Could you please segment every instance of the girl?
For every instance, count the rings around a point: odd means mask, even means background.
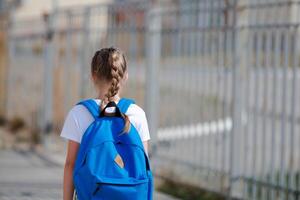
[[[128,77],[127,64],[125,56],[119,49],[112,47],[108,48],[104,48],[96,52],[91,63],[91,76],[96,89],[98,96],[93,99],[100,107],[101,111],[105,107],[108,102],[113,101],[117,103],[120,99],[119,93],[121,89]],[[67,154],[64,169],[63,192],[63,200],[72,200],[74,191],[73,178],[73,171],[77,154],[83,134],[88,127],[93,121],[94,119],[86,108],[81,105],[76,105],[69,111],[62,129],[61,137],[66,138],[68,141]],[[150,138],[145,112],[141,108],[135,104],[131,104],[124,116],[127,125],[130,121],[138,132],[143,143],[146,154],[148,151],[148,142]]]

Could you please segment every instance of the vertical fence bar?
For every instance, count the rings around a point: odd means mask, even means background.
[[[14,31],[13,31],[16,26],[16,23],[14,15],[10,14],[9,18],[8,31],[7,29],[8,39],[8,66],[6,74],[7,78],[6,84],[6,88],[5,89],[7,93],[5,106],[6,106],[5,114],[9,115],[8,109],[11,108],[12,103],[9,101],[10,93],[9,95],[10,88],[12,84],[12,68],[13,64],[12,63],[12,59],[17,55],[16,52],[16,44],[18,43],[14,34]],[[36,123],[38,125],[41,125],[37,123],[39,122],[37,120]],[[12,11],[11,13],[13,13]]]
[[[226,51],[227,55],[227,67],[226,72],[227,70],[226,90],[227,90],[226,95],[227,103],[226,108],[227,116],[228,116],[232,119],[232,123],[234,121],[233,116],[233,111],[232,107],[233,103],[233,79],[234,81],[233,74],[233,66],[234,58],[233,60],[234,55],[233,48],[235,38],[233,33],[234,33],[233,23],[234,19],[230,20],[230,16],[236,16],[233,14],[235,11],[235,7],[231,5],[233,4],[231,3],[228,4],[229,8],[228,15],[229,15],[228,19],[227,44],[226,48],[227,47]],[[231,172],[231,145],[232,145],[231,141],[232,131],[234,129],[232,129],[228,131],[226,145],[226,157],[227,157],[225,161],[226,163],[226,170],[228,174],[229,181],[231,181],[230,170]]]
[[[196,21],[197,19],[196,28],[196,34],[195,32],[196,40],[196,57],[199,59],[196,59],[196,70],[200,72],[201,70],[201,41],[202,33],[200,30],[201,24],[201,20],[200,16],[201,16],[200,10],[201,6],[200,5],[200,0],[197,4]],[[201,166],[202,153],[201,148],[202,144],[199,126],[197,126],[195,131],[195,147],[195,154],[197,155],[197,159],[195,163],[198,168],[196,172],[197,176],[195,178],[197,182],[200,174],[198,169],[201,169]],[[195,89],[194,90],[198,95],[199,99],[198,103],[197,108],[199,112],[197,116],[198,120],[198,122],[201,122],[201,111],[202,91],[201,87],[194,85]],[[200,81],[199,76],[194,74],[195,76],[195,83]]]
[[[246,50],[249,44],[248,29],[247,30],[248,20],[248,10],[239,8],[243,7],[244,2],[242,1],[235,0],[233,6],[233,36],[232,34],[233,42],[232,57],[233,61],[232,65],[233,74],[232,81],[232,110],[232,118],[233,124],[232,131],[230,137],[230,166],[229,173],[230,179],[229,192],[230,198],[237,195],[240,195],[240,186],[237,178],[241,175],[240,150],[241,146],[240,144],[242,137],[243,132],[242,117],[243,112],[244,108],[244,97],[245,81],[247,73],[247,61],[246,57],[248,56]],[[236,192],[235,189],[239,189]]]
[[[229,103],[227,100],[228,90],[227,92],[228,78],[228,70],[226,70],[228,63],[228,47],[229,29],[228,20],[224,14],[224,23],[223,44],[223,49],[222,47],[223,55],[223,61],[222,59],[223,67],[223,82],[222,89],[223,93],[222,100],[222,117],[223,119],[227,119],[229,117],[227,111],[228,111],[227,107]],[[226,161],[227,157],[226,150],[227,148],[226,141],[228,137],[228,132],[230,131],[224,131],[223,135],[222,136],[222,151],[221,168],[223,172],[227,174]],[[223,175],[221,179],[223,191],[227,191],[227,184],[224,179],[228,177],[227,176]],[[227,13],[230,11],[229,7],[226,3],[224,6],[225,13]]]
[[[222,72],[223,62],[223,54],[224,56],[222,49],[223,39],[222,35],[224,34],[223,30],[224,26],[223,19],[223,15],[220,13],[218,13],[218,18],[219,16],[220,22],[219,27],[217,35],[218,40],[217,49],[218,54],[217,61],[217,68],[216,72],[217,80],[217,90],[216,88],[217,94],[216,93],[217,101],[217,112],[216,119],[221,122],[222,120],[221,106],[222,98],[222,89],[221,91],[222,84],[222,80],[223,76]],[[217,161],[216,166],[219,172],[222,172],[221,171],[221,160],[222,150],[221,152],[222,146],[222,135],[226,133],[221,129],[221,125],[218,122],[217,127],[217,143],[218,147],[217,152]],[[218,3],[218,9],[223,9],[223,6],[220,0]],[[218,176],[222,175],[219,173]],[[218,180],[221,182],[221,179]]]
[[[206,67],[207,71],[207,101],[211,101],[208,99],[211,99],[212,95],[213,86],[212,81],[213,77],[212,52],[214,47],[214,43],[213,38],[214,38],[214,34],[212,30],[213,24],[213,1],[207,1],[208,11],[208,40],[208,44],[207,65]],[[207,151],[208,159],[208,178],[207,182],[209,186],[211,183],[211,177],[213,166],[213,144],[213,135],[212,131],[213,111],[211,104],[211,102],[207,102],[208,104],[208,108],[207,113],[211,113],[207,120],[208,126],[208,133],[207,137],[208,143],[207,141],[208,147],[208,153]]]
[[[65,94],[64,99],[64,103],[65,113],[67,113],[67,111],[69,108],[71,100],[72,92],[71,94],[72,86],[70,85],[72,77],[71,79],[72,74],[71,70],[72,64],[72,49],[73,47],[72,42],[73,26],[73,22],[71,10],[66,13],[66,20],[68,25],[67,26],[65,31],[66,37],[66,46],[65,51],[66,57],[66,61],[64,64],[64,80],[65,88],[64,86],[65,91],[64,92]]]
[[[280,54],[280,31],[277,30],[274,35],[275,39],[274,52],[273,51],[274,56],[273,69],[273,79],[272,81],[273,85],[272,89],[273,93],[272,98],[273,99],[272,104],[272,118],[273,116],[272,125],[272,132],[271,130],[272,137],[271,142],[272,140],[271,149],[271,153],[270,172],[270,182],[275,185],[276,184],[276,180],[275,176],[276,176],[275,170],[276,160],[276,152],[277,148],[275,148],[277,135],[277,120],[275,116],[277,115],[277,99],[278,93],[277,89],[278,85],[278,79],[277,81],[278,75],[278,70]],[[275,192],[273,188],[271,190],[271,199],[275,199]]]
[[[290,157],[288,162],[289,164],[290,177],[289,180],[289,187],[293,189],[298,189],[294,186],[296,185],[296,179],[295,166],[296,156],[300,154],[299,153],[295,153],[295,149],[294,142],[296,130],[297,123],[296,116],[297,105],[296,100],[297,94],[298,96],[297,77],[298,72],[297,68],[299,65],[299,60],[297,55],[299,55],[299,41],[298,37],[299,33],[299,27],[296,27],[294,31],[294,47],[293,49],[294,51],[292,63],[292,86],[291,90],[292,92],[290,109],[291,117],[290,141],[290,153],[291,151]],[[299,198],[299,194],[298,196],[294,195],[295,199]]]
[[[282,72],[282,87],[281,112],[281,130],[280,143],[281,141],[280,150],[280,184],[284,189],[286,186],[285,179],[286,175],[285,173],[286,171],[285,167],[286,147],[286,139],[285,134],[287,125],[286,120],[286,108],[287,88],[287,76],[288,60],[289,50],[288,45],[289,37],[289,31],[284,31],[283,34],[283,39],[284,43],[283,50],[283,55],[282,55],[284,60],[283,63],[283,69],[279,70]],[[280,192],[280,197],[281,199],[285,199],[287,194],[283,191]]]
[[[203,62],[203,68],[205,76],[204,78],[203,76],[203,95],[204,93],[203,99],[204,99],[202,107],[203,107],[203,113],[207,112],[207,106],[205,105],[207,102],[207,89],[209,86],[208,87],[207,64],[207,58],[208,42],[209,38],[208,35],[209,35],[207,30],[208,28],[208,20],[209,22],[208,16],[208,12],[204,12],[203,21],[203,58],[202,56]],[[207,135],[204,130],[203,133],[203,142],[204,140],[203,149],[203,165],[205,173],[205,180],[207,183],[207,179],[208,159],[208,148]],[[208,0],[204,0],[203,3],[203,8],[205,8],[206,10],[210,9],[206,6],[208,5]],[[204,121],[203,122],[205,123],[207,120],[207,118],[204,113],[203,117]],[[206,130],[206,125],[207,124],[203,124],[203,129],[205,128]]]
[[[204,61],[205,55],[205,46],[206,48],[205,41],[206,41],[205,38],[206,35],[204,30],[203,30],[206,24],[205,19],[205,13],[203,13],[199,12],[200,24],[199,22],[201,36],[200,45],[201,43],[200,52],[200,57],[199,64],[201,68],[201,71],[205,73],[205,59]],[[203,77],[202,83],[200,88],[201,95],[199,105],[200,103],[200,111],[201,109],[200,119],[202,122],[205,121],[203,113],[204,113],[205,89],[205,81]],[[200,164],[202,168],[205,167],[205,151],[206,145],[205,147],[204,140],[205,136],[204,134],[201,134],[201,145],[200,149],[201,155]],[[201,8],[203,8],[203,5],[205,1],[199,3],[201,3]],[[201,128],[202,133],[203,133],[203,128]]]
[[[237,88],[237,84],[239,81],[239,77],[238,75],[239,71],[238,66],[237,47],[236,34],[237,30],[237,0],[234,0],[233,7],[233,33],[232,38],[234,38],[233,45],[232,53],[232,57],[233,61],[232,66],[233,75],[232,80],[233,105],[235,105],[233,108],[233,128],[231,132],[230,133],[230,140],[229,153],[230,155],[229,160],[230,158],[229,165],[229,174],[228,199],[231,199],[233,195],[233,182],[232,180],[235,175],[234,166],[235,168],[235,146],[234,142],[235,138],[239,131],[239,119],[240,121],[239,115],[241,107],[239,106],[240,101],[239,96],[240,98],[239,89]]]
[[[151,132],[152,138],[152,146],[151,151],[154,155],[156,150],[157,144],[157,134],[159,118],[159,83],[158,85],[159,79],[159,70],[158,66],[160,65],[161,45],[161,13],[158,7],[152,7],[147,13],[147,18],[146,47],[146,92],[145,101],[147,117],[149,122],[149,128]]]
[[[247,18],[247,10],[240,10],[239,7],[243,5],[242,1],[235,0],[233,6],[233,47],[232,51],[233,51],[232,57],[233,61],[232,66],[233,64],[232,91],[233,97],[232,102],[234,106],[232,107],[233,111],[233,127],[230,138],[230,165],[229,174],[230,178],[229,189],[229,199],[234,195],[233,185],[236,177],[240,176],[240,172],[239,153],[240,144],[239,146],[242,130],[242,121],[243,99],[244,83],[246,68],[245,50],[248,46],[248,42],[247,29],[243,28],[247,25],[248,16]]]
[[[133,76],[138,76],[138,64],[137,59],[138,61],[137,50],[137,39],[139,28],[137,22],[136,15],[135,13],[130,15],[130,19],[129,28],[130,28],[129,33],[129,42],[130,40],[128,51],[129,49],[130,55],[130,59],[135,61],[134,66],[132,72],[135,75]],[[132,90],[134,91],[134,95],[137,96],[138,94],[138,84],[135,83],[134,85],[132,84],[130,84]],[[137,11],[133,9],[134,8],[131,8],[135,11]]]
[[[221,156],[221,135],[224,134],[223,130],[222,130],[220,125],[222,122],[220,106],[221,98],[222,98],[221,93],[222,74],[221,76],[222,67],[221,69],[222,63],[222,53],[221,49],[222,43],[222,35],[223,17],[220,12],[221,8],[222,10],[222,6],[221,1],[217,2],[217,8],[218,10],[216,14],[219,20],[220,20],[218,25],[219,25],[218,29],[216,33],[217,42],[216,47],[216,52],[217,56],[216,61],[216,68],[215,72],[216,82],[216,113],[215,117],[216,121],[216,134],[215,141],[216,145],[215,154],[216,158],[214,159],[216,160],[215,165],[216,173],[217,171],[216,181],[219,181],[218,188],[221,192],[221,178],[220,180],[221,170],[220,166]]]
[[[258,30],[255,33],[255,58],[254,79],[254,86],[253,90],[254,96],[254,111],[252,119],[253,121],[253,129],[252,146],[253,150],[252,152],[253,156],[252,165],[252,177],[251,177],[254,181],[251,186],[252,190],[251,199],[256,199],[257,195],[257,186],[255,182],[256,181],[257,165],[257,140],[259,129],[258,127],[259,123],[258,117],[259,115],[258,101],[259,97],[259,91],[258,89],[260,81],[259,80],[259,68],[260,62],[259,64],[260,51],[261,45],[260,47],[261,37]]]
[[[54,52],[54,44],[53,40],[54,28],[54,18],[56,13],[54,12],[51,14],[45,14],[44,16],[44,20],[46,28],[45,38],[44,55],[44,78],[43,111],[43,116],[42,129],[44,133],[48,133],[50,132],[52,128],[53,112],[53,98],[53,82]],[[42,142],[46,142],[45,140]]]
[[[269,74],[270,61],[271,53],[271,37],[272,39],[270,32],[266,32],[265,43],[265,55],[266,55],[265,59],[265,63],[264,68],[265,66],[264,73],[265,75],[263,80],[264,82],[264,90],[263,88],[264,93],[263,106],[263,122],[262,120],[263,125],[262,130],[262,134],[264,134],[263,138],[262,147],[262,153],[263,153],[261,166],[262,180],[267,182],[267,174],[266,166],[269,154],[268,152],[267,145],[268,145],[267,140],[269,137],[269,121],[270,123],[269,116],[269,109],[268,102],[270,101],[269,94],[269,86],[270,86],[269,82],[270,82],[269,78],[271,77]],[[263,191],[263,199],[267,199],[267,191],[265,187]]]
[[[251,107],[251,103],[252,89],[252,82],[253,84],[252,77],[252,71],[251,65],[253,57],[253,37],[254,33],[250,32],[248,38],[249,36],[249,43],[248,52],[248,56],[247,61],[248,59],[247,66],[247,75],[245,81],[246,82],[245,89],[245,94],[247,94],[248,98],[245,98],[245,108],[246,116],[245,114],[247,124],[246,125],[244,133],[245,137],[245,141],[244,146],[245,144],[244,161],[244,171],[243,175],[246,179],[251,176],[250,175],[250,166],[251,156],[249,156],[250,149],[251,143],[251,124],[250,117],[252,113]],[[246,197],[247,200],[249,195],[248,193],[248,189],[249,183],[247,180],[244,180],[244,188],[243,193],[244,191],[243,197],[247,196]]]
[[[87,89],[89,73],[87,71],[87,59],[89,47],[90,25],[90,21],[91,7],[85,7],[84,10],[83,15],[82,30],[82,41],[80,50],[81,52],[81,64],[79,72],[80,74],[80,82],[79,86],[80,98],[85,98],[87,93],[86,89]]]
[[[299,157],[299,152],[294,152],[299,148],[295,148],[295,142],[294,140],[298,137],[295,137],[296,135],[297,118],[296,113],[298,107],[297,106],[296,100],[298,93],[297,79],[298,75],[299,67],[299,35],[299,25],[300,23],[299,18],[300,16],[299,11],[299,4],[295,3],[293,3],[291,9],[291,21],[296,24],[298,25],[298,26],[294,27],[293,31],[294,35],[292,42],[293,44],[293,57],[291,65],[292,65],[292,78],[291,99],[290,114],[291,116],[290,121],[291,125],[290,134],[290,156],[288,161],[289,165],[290,176],[289,181],[289,188],[296,190],[300,188],[296,188],[296,177],[300,170],[297,172],[296,163],[297,159],[300,160]],[[295,194],[294,196],[293,196],[295,200],[298,200],[300,195]],[[299,181],[298,179],[298,185],[299,183],[300,179]]]

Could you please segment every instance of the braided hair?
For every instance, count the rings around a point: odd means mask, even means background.
[[[126,58],[124,54],[120,49],[113,47],[103,48],[95,52],[95,53],[92,59],[91,66],[91,71],[92,75],[95,75],[98,79],[102,79],[111,84],[107,92],[101,102],[100,107],[101,112],[109,102],[117,100],[114,97],[118,94],[120,87],[120,82],[124,77],[124,76],[127,71],[127,63]],[[129,132],[130,128],[130,124],[128,116],[123,113],[122,112],[122,116],[125,122],[125,126],[124,127],[123,132]]]

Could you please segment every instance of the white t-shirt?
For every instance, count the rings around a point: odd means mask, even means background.
[[[93,116],[90,113],[83,105],[75,105],[69,112],[65,120],[60,136],[66,139],[74,141],[80,143],[83,135],[85,131],[94,120]],[[142,108],[135,104],[131,104],[125,114],[128,116],[131,123],[135,127],[139,134],[143,142],[149,140],[150,136],[146,117],[145,113]],[[100,106],[101,100],[100,99],[92,99]]]

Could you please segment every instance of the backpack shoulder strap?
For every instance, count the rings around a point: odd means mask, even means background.
[[[93,117],[96,118],[98,117],[100,112],[99,105],[92,99],[86,99],[81,101],[76,105],[82,105],[87,108]],[[118,106],[120,110],[122,113],[126,113],[130,105],[135,103],[135,101],[131,99],[125,98],[121,98],[119,102],[118,101]]]
[[[99,110],[99,105],[92,99],[87,99],[83,100],[76,104],[78,105],[82,105],[88,109],[88,110],[95,119],[99,116],[100,108]]]
[[[128,109],[131,104],[135,104],[135,101],[131,99],[125,98],[121,98],[118,103],[118,105],[117,105],[120,110],[122,113],[126,113]]]

